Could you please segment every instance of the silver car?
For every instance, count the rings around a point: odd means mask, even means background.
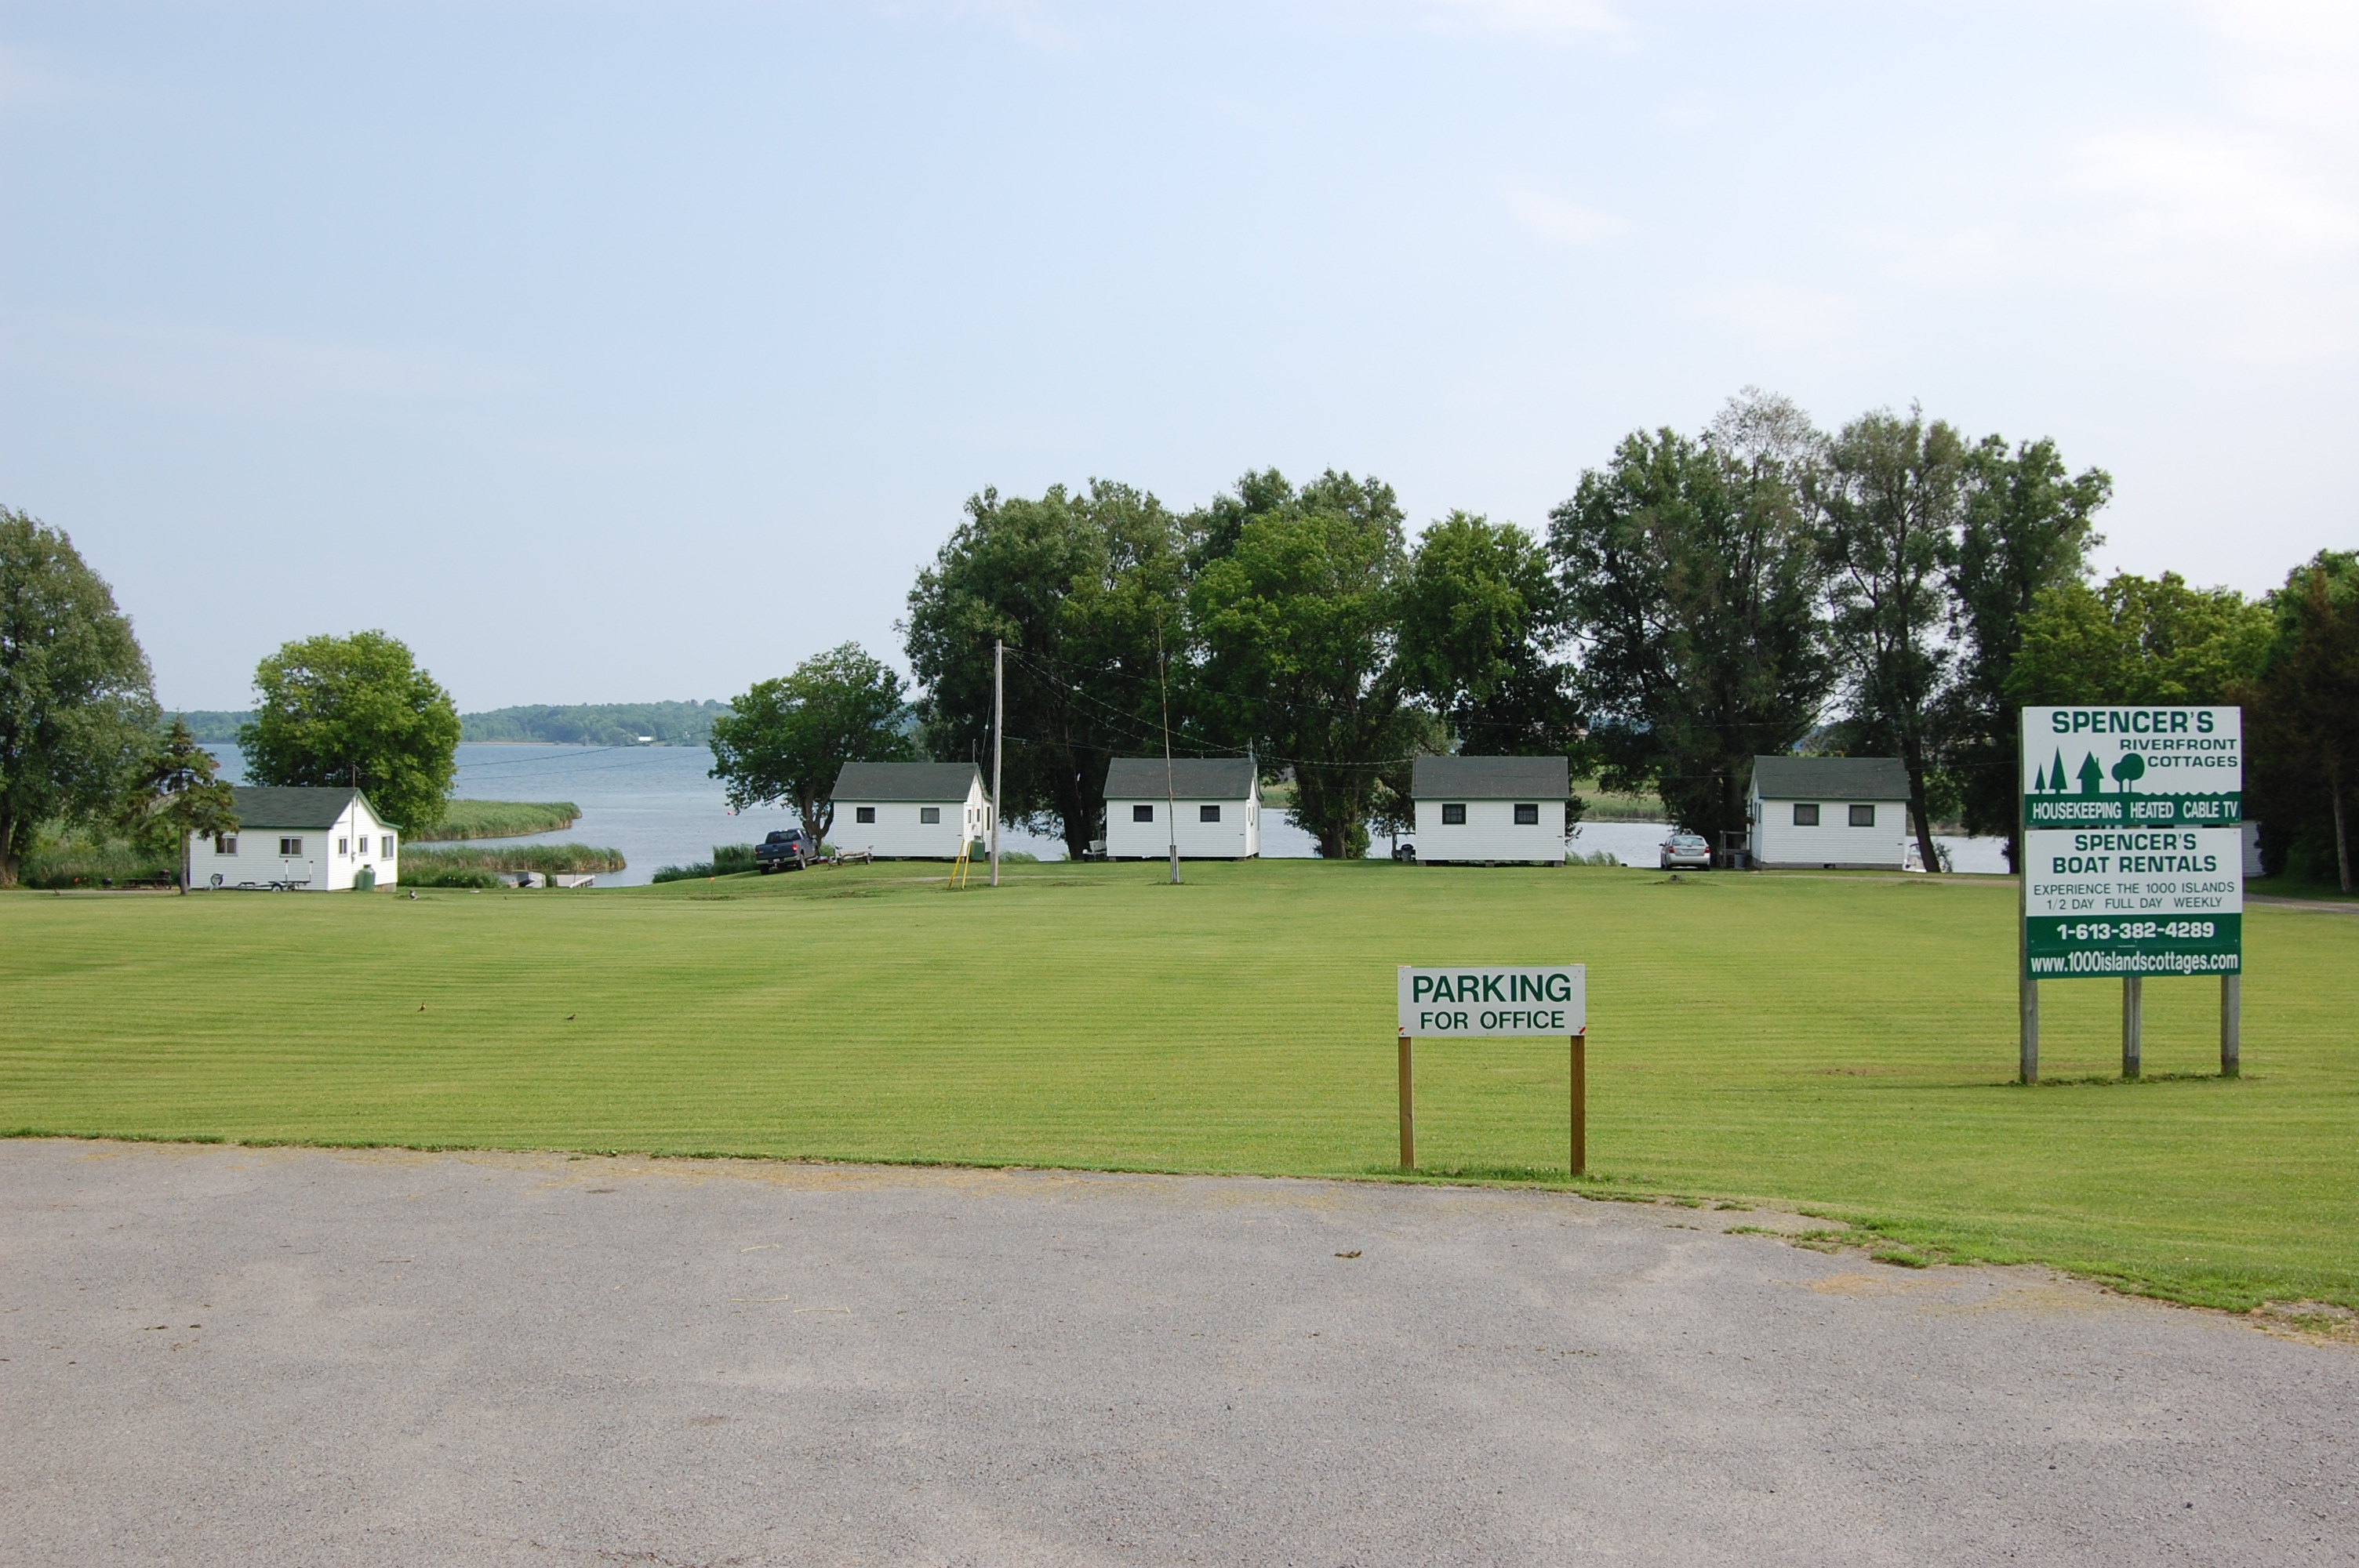
[[[1662,842],[1660,849],[1660,867],[1665,870],[1684,869],[1708,870],[1712,866],[1712,854],[1707,841],[1700,836],[1690,833],[1675,832]]]

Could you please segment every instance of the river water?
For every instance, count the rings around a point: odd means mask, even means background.
[[[577,842],[620,850],[629,869],[598,876],[600,885],[644,885],[660,866],[706,860],[716,844],[754,843],[773,828],[794,825],[795,816],[786,808],[757,808],[739,815],[729,812],[720,782],[710,777],[712,753],[701,746],[599,747],[531,743],[463,743],[458,747],[454,796],[475,799],[573,802],[583,813],[572,828],[532,838],[486,839],[475,843]],[[1582,824],[1571,845],[1575,854],[1610,853],[1625,865],[1652,866],[1668,826],[1661,823],[1599,822]],[[1316,840],[1271,810],[1263,818],[1263,851],[1266,858],[1311,858]],[[1942,838],[1958,872],[1999,872],[2005,870],[1998,839]],[[1064,859],[1062,840],[1010,828],[1003,834],[1003,849],[1029,851],[1043,860]],[[228,782],[241,782],[240,760],[234,746],[213,747]],[[1375,851],[1383,853],[1390,841],[1379,838]]]

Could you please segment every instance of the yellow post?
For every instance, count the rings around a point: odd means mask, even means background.
[[[1398,1037],[1399,1159],[1401,1171],[1413,1172],[1416,1166],[1412,1076],[1412,1043],[1409,1036],[1403,1034]]]

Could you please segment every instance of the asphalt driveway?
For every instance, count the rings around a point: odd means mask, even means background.
[[[2237,1320],[2124,1299],[2034,1270],[1897,1269],[1719,1229],[1777,1217],[1509,1193],[1318,1183],[10,1141],[0,1144],[0,1559],[12,1563],[2359,1563],[2359,1351],[2267,1336]]]

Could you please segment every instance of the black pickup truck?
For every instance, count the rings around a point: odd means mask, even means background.
[[[799,871],[818,858],[818,848],[799,827],[772,831],[754,850],[756,870],[766,875],[777,871]]]

